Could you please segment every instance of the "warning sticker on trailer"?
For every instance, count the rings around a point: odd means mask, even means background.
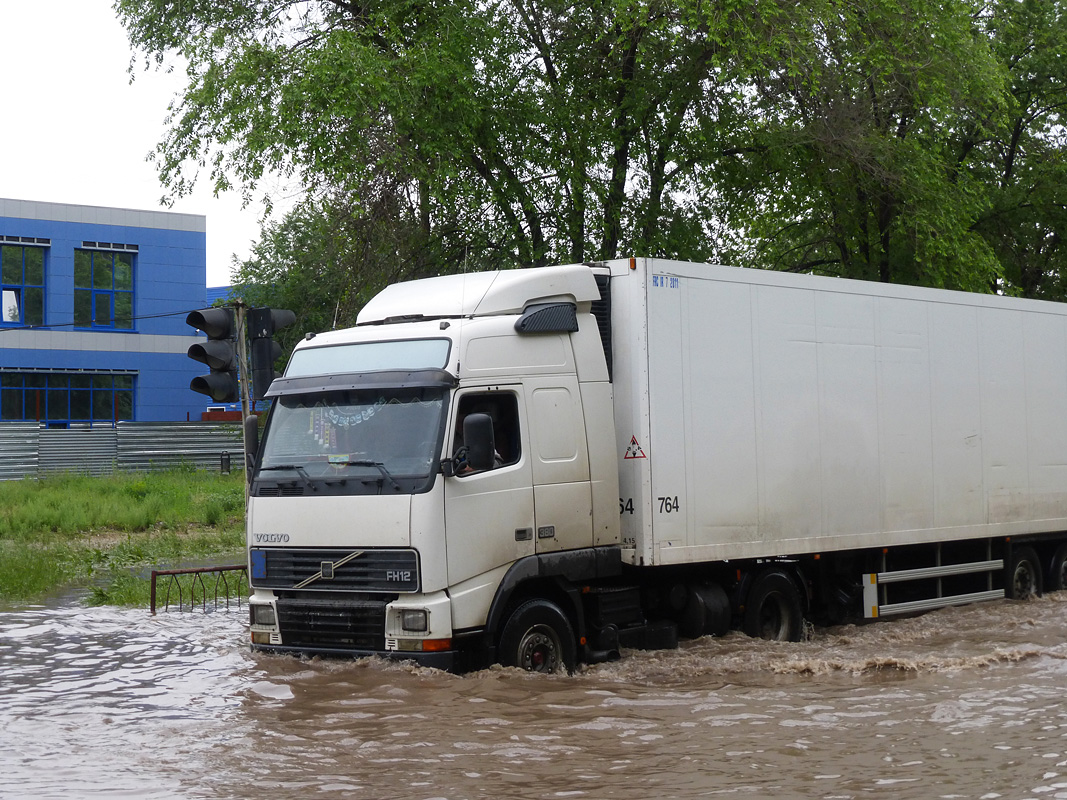
[[[628,460],[633,459],[643,459],[647,458],[643,450],[637,440],[635,435],[633,436],[630,444],[627,448],[624,459]]]

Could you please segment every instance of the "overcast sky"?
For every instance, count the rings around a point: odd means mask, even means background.
[[[54,0],[31,2],[0,0],[0,175],[0,197],[18,199],[154,210],[162,208],[159,200],[165,194],[153,167],[145,158],[163,136],[168,103],[181,86],[181,76],[138,71],[131,86],[127,69],[132,55],[124,31],[111,7],[112,0]],[[207,285],[228,285],[232,256],[246,257],[259,233],[259,207],[242,208],[239,193],[232,192],[215,199],[207,185],[198,185],[196,195],[179,200],[171,210],[207,216]]]

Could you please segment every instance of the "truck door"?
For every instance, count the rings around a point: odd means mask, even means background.
[[[592,502],[587,439],[578,382],[574,375],[524,379],[530,422],[537,552],[592,547]]]
[[[462,445],[462,421],[469,413],[486,413],[492,417],[498,461],[491,470],[473,472],[463,468],[445,483],[448,578],[452,585],[523,557],[534,553],[535,542],[533,486],[524,402],[519,387],[496,386],[491,389],[467,389],[456,394],[447,439],[450,456]]]

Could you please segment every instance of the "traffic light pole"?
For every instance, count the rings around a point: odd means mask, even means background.
[[[246,507],[249,497],[254,455],[252,451],[253,443],[249,441],[249,428],[247,421],[251,413],[250,394],[250,373],[248,367],[247,348],[245,326],[246,307],[242,300],[237,300],[234,305],[237,323],[237,350],[239,362],[239,379],[241,409],[243,454],[245,470],[245,493]]]
[[[281,355],[281,347],[271,339],[275,331],[295,321],[295,314],[288,309],[249,308],[240,298],[225,306],[208,308],[190,312],[185,319],[188,324],[207,335],[207,341],[194,343],[188,350],[189,358],[209,366],[209,374],[194,378],[189,384],[192,390],[208,396],[215,402],[226,403],[241,402],[242,434],[246,476],[251,475],[258,436],[250,422],[254,402],[265,398],[271,382],[276,376],[272,365]],[[246,321],[253,328],[250,360]],[[250,485],[246,480],[246,502]]]
[[[237,336],[237,357],[239,361],[239,374],[240,396],[242,419],[246,418],[251,413],[250,394],[250,371],[248,367],[246,334],[245,327],[246,307],[243,301],[238,300],[234,304],[236,316]],[[248,452],[246,442],[246,453]]]

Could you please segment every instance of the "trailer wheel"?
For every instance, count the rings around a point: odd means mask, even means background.
[[[800,594],[794,582],[781,570],[768,570],[758,576],[751,586],[746,599],[743,616],[743,630],[751,637],[780,641],[800,641],[803,634],[803,614]]]
[[[1042,592],[1042,576],[1039,560],[1035,551],[1028,547],[1014,549],[1008,574],[1007,592],[1010,599],[1025,600],[1040,596]]]
[[[1050,575],[1050,591],[1058,591],[1067,589],[1067,544],[1061,544],[1054,556],[1052,563]]]
[[[515,666],[533,672],[554,673],[561,670],[572,671],[576,660],[576,641],[572,626],[563,611],[555,604],[546,600],[536,599],[523,603],[509,617],[502,630],[499,647],[499,661],[505,666]]]

